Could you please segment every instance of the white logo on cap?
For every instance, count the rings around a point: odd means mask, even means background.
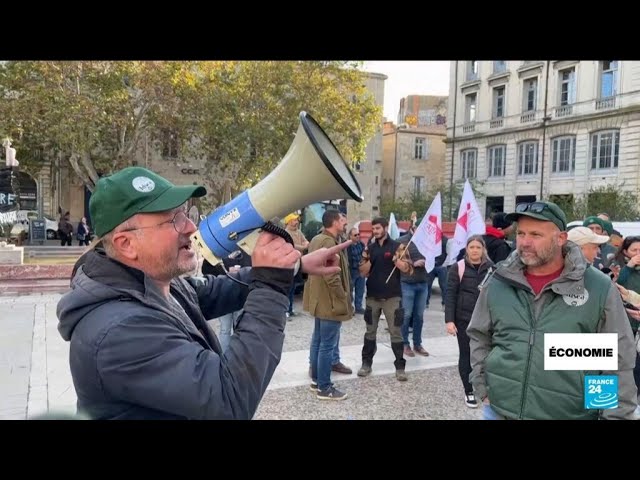
[[[584,305],[589,299],[589,293],[585,288],[584,293],[580,294],[573,294],[563,295],[563,299],[566,304],[570,306],[574,306],[575,307]]]
[[[140,176],[132,179],[132,185],[134,189],[140,192],[147,193],[153,191],[155,187],[155,182],[149,178],[144,176]]]

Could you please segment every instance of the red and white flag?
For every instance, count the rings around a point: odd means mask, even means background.
[[[481,214],[468,179],[465,183],[454,234],[450,249],[446,259],[444,265],[449,265],[455,263],[458,255],[461,250],[466,247],[466,242],[469,237],[477,234],[484,235],[486,232],[484,218]]]
[[[441,197],[439,191],[416,230],[411,240],[425,258],[425,268],[428,273],[435,267],[435,258],[442,254],[442,226]]]

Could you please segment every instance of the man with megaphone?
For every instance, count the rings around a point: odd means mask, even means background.
[[[205,187],[198,186],[177,186],[151,171],[137,167],[129,167],[98,181],[89,206],[97,241],[77,262],[71,290],[60,301],[57,308],[60,334],[70,343],[70,368],[78,398],[78,411],[94,419],[251,419],[279,363],[283,346],[289,290],[297,267],[312,275],[326,275],[339,272],[338,253],[350,245],[350,241],[303,256],[281,236],[265,231],[257,234],[251,255],[252,265],[228,276],[193,278],[180,277],[196,268],[195,235],[197,227],[187,215],[186,204],[189,199],[206,195]],[[218,340],[205,320],[243,309],[228,347],[223,354]],[[220,235],[210,222],[211,235]]]

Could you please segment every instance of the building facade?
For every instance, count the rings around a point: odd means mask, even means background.
[[[358,202],[351,200],[347,200],[347,213],[349,224],[362,220],[369,220],[379,215],[381,196],[381,185],[383,154],[383,130],[381,125],[367,145],[365,160],[356,164],[354,171],[355,176],[361,188],[364,198],[363,202]],[[379,73],[365,73],[365,84],[367,88],[373,95],[376,105],[384,106],[384,87],[387,76]]]
[[[640,61],[451,61],[450,90],[447,122],[446,173],[448,182],[469,178],[478,180],[483,195],[477,202],[486,213],[493,211],[512,211],[517,203],[542,199],[573,201],[588,194],[591,188],[615,184],[623,191],[640,193]]]
[[[385,122],[383,132],[383,141],[382,198],[396,200],[415,194],[424,194],[431,186],[440,184],[445,180],[446,126],[447,96],[438,96],[413,95],[401,99],[399,118],[404,121],[397,126],[391,122]]]

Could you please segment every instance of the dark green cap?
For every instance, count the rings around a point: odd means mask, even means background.
[[[610,229],[612,230],[612,226],[610,222],[607,222],[602,219],[596,216],[589,216],[584,220],[583,225],[584,227],[588,227],[590,225],[595,224],[599,225],[602,229],[604,231],[608,231],[606,232],[610,235],[611,232],[607,229],[607,223],[610,225]]]
[[[517,221],[520,216],[526,216],[543,221],[549,221],[555,224],[562,231],[566,231],[566,227],[567,223],[565,213],[555,203],[546,201],[535,201],[537,202],[523,203],[516,205],[516,211],[507,215],[506,220]]]
[[[204,196],[207,191],[204,187],[195,185],[177,186],[151,171],[140,167],[128,167],[111,175],[101,177],[97,183],[94,191],[90,198],[89,207],[93,229],[98,237],[105,235],[122,223],[138,213],[153,213],[171,210],[181,205],[191,198]]]

